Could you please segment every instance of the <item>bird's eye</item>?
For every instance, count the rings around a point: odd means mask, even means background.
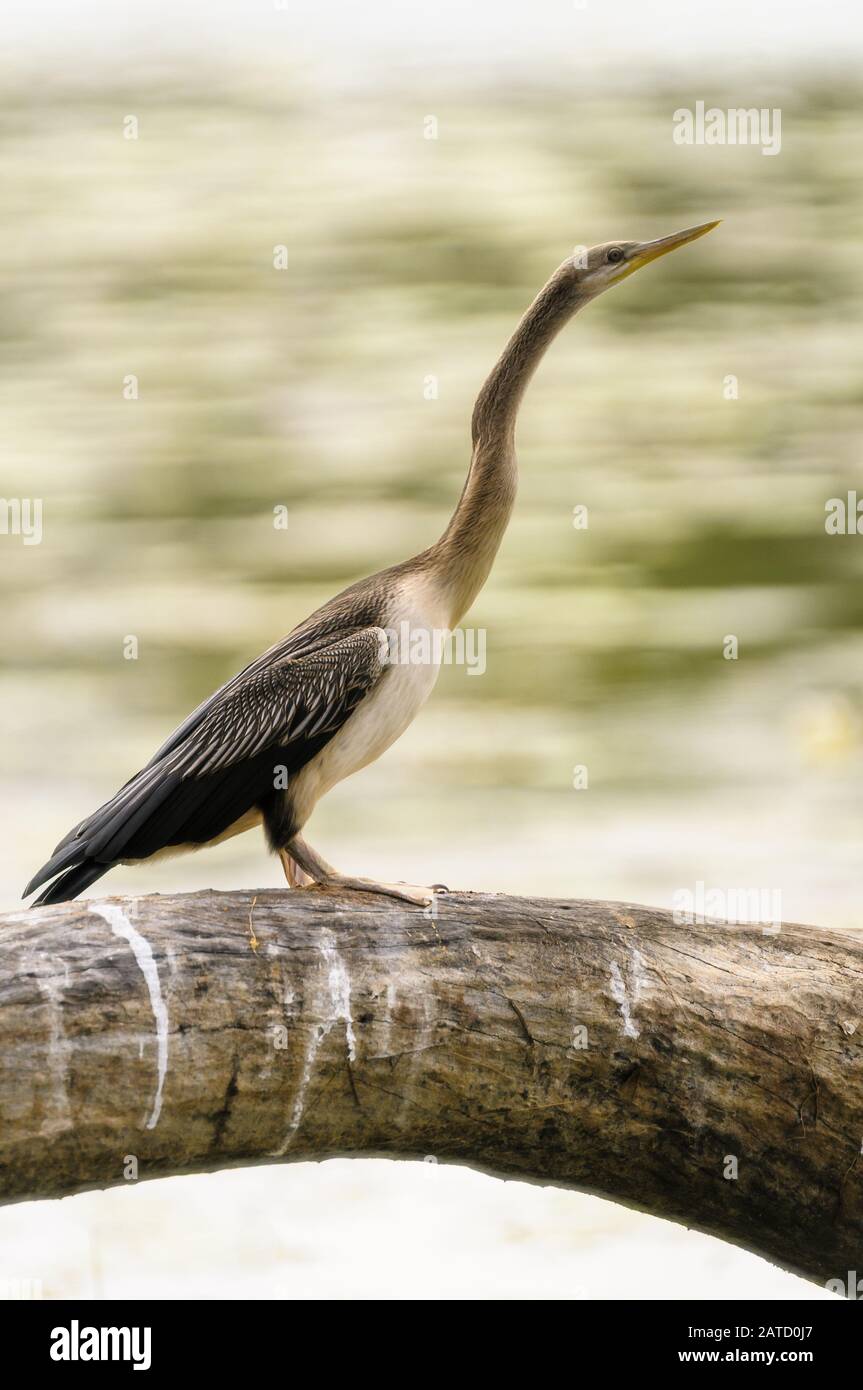
[[[619,262],[623,259],[624,253],[620,247],[612,247],[607,254],[607,261],[614,263]]]

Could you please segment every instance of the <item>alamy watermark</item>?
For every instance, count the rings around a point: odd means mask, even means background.
[[[41,543],[43,532],[42,525],[43,503],[41,498],[0,498],[0,536],[12,535],[22,537],[24,545],[37,545]]]
[[[83,1326],[74,1318],[69,1326],[56,1326],[51,1333],[50,1358],[55,1361],[115,1361],[131,1362],[134,1370],[148,1370],[151,1365],[151,1327]]]
[[[781,890],[777,888],[741,887],[719,888],[706,886],[704,881],[697,881],[694,888],[680,888],[674,891],[672,903],[673,920],[676,925],[703,925],[716,922],[760,925],[770,932],[779,932],[782,921]]]
[[[41,1278],[26,1276],[13,1276],[0,1279],[0,1301],[26,1301],[43,1300],[43,1284]]]
[[[482,628],[453,629],[414,627],[407,619],[395,627],[382,629],[383,635],[381,659],[385,665],[457,665],[466,667],[468,675],[483,675],[486,670],[486,630]]]
[[[845,498],[839,497],[829,498],[825,504],[825,530],[828,535],[863,535],[863,499],[858,500],[857,490],[849,490]]]
[[[779,155],[781,148],[781,110],[777,108],[731,108],[727,110],[713,107],[706,109],[704,101],[697,101],[694,108],[678,108],[673,114],[673,142],[680,145],[760,145],[762,155],[769,156]]]
[[[847,1281],[839,1277],[826,1280],[825,1288],[832,1292],[853,1301],[863,1300],[863,1277],[858,1278],[857,1271],[849,1270],[847,1276]]]

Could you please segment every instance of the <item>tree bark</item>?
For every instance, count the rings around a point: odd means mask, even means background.
[[[863,1067],[863,933],[796,926],[677,925],[667,912],[629,905],[462,894],[440,896],[431,912],[362,894],[301,890],[81,901],[0,918],[0,1201],[54,1197],[131,1180],[254,1164],[362,1154],[464,1163],[496,1175],[578,1188],[708,1231],[821,1283],[863,1266]]]

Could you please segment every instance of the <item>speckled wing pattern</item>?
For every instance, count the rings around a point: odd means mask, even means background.
[[[145,858],[171,846],[206,843],[220,836],[246,814],[273,797],[277,768],[292,776],[330,740],[380,678],[386,666],[386,639],[380,627],[370,626],[342,632],[305,633],[302,640],[290,639],[263,655],[217,691],[180,726],[149,763],[108,802],[69,833],[27,887],[25,896],[50,879],[56,879],[39,898],[39,904],[65,900],[81,891],[120,860]]]
[[[260,667],[214,702],[197,728],[164,762],[181,770],[184,777],[203,776],[250,758],[269,748],[313,740],[322,734],[333,735],[382,674],[386,640],[382,629],[368,627],[305,655]]]

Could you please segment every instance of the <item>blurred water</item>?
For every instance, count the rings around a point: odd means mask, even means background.
[[[310,839],[343,870],[457,886],[670,903],[676,889],[696,883],[780,888],[785,918],[858,926],[863,612],[858,537],[825,534],[825,501],[856,486],[863,400],[861,290],[855,264],[863,204],[855,153],[860,95],[850,82],[783,78],[759,100],[783,106],[783,154],[765,159],[756,148],[674,146],[670,118],[682,95],[656,78],[603,93],[546,80],[478,91],[455,80],[439,92],[439,139],[427,140],[415,92],[399,78],[334,99],[293,74],[281,82],[203,68],[114,85],[53,77],[34,100],[23,81],[0,91],[0,170],[6,201],[0,252],[0,409],[4,423],[3,495],[44,499],[43,543],[1,535],[3,796],[12,813],[0,849],[0,886],[6,907],[68,826],[114,791],[200,698],[345,583],[424,547],[443,529],[465,474],[470,403],[523,307],[574,243],[657,235],[720,215],[721,229],[602,298],[570,327],[541,368],[522,413],[520,499],[495,570],[468,621],[488,630],[488,672],[478,680],[448,668],[427,711],[385,759],[333,793],[311,822]],[[278,884],[281,873],[253,835],[200,857],[112,873],[107,892]],[[247,1174],[246,1184],[295,1181],[295,1173]],[[758,1293],[767,1267],[741,1256]],[[124,117],[139,111],[139,139],[124,139]],[[588,767],[589,791],[573,790],[574,766]],[[739,660],[722,658],[727,634],[739,638]],[[573,529],[575,506],[588,507],[589,529]],[[273,247],[285,245],[288,270],[273,269]],[[288,507],[287,530],[272,525],[277,506]],[[716,87],[716,105],[738,102]]]

